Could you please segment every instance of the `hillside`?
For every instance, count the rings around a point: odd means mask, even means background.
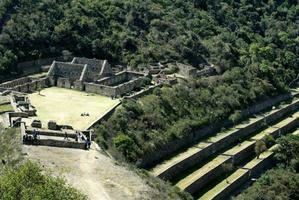
[[[122,105],[106,120],[96,128],[96,142],[106,151],[118,160],[126,162],[140,168],[150,168],[157,164],[204,139],[212,136],[212,134],[201,135],[204,130],[215,130],[216,133],[225,132],[226,128],[233,127],[257,112],[247,113],[254,105],[277,98],[281,95],[291,96],[291,89],[299,75],[299,6],[297,0],[194,0],[190,1],[176,0],[53,0],[6,0],[0,2],[0,81],[21,76],[21,70],[17,66],[18,62],[68,55],[91,58],[106,59],[113,65],[129,66],[136,71],[143,70],[153,63],[181,62],[199,68],[208,63],[216,67],[217,74],[213,76],[186,79],[175,85],[165,84],[154,89],[152,93],[137,99],[122,99]],[[148,181],[156,190],[164,190],[175,195],[182,195],[182,198],[190,198],[173,188]],[[274,177],[280,175],[283,169],[278,168]],[[254,186],[243,194],[258,190]],[[267,109],[275,109],[276,104],[270,105]],[[293,169],[285,168],[290,175]],[[243,199],[242,195],[238,198]]]

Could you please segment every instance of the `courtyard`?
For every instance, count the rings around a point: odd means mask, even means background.
[[[119,103],[119,99],[112,100],[111,98],[95,94],[86,93],[84,92],[61,88],[53,87],[43,89],[40,93],[36,92],[28,95],[32,105],[37,109],[37,117],[31,118],[29,119],[28,123],[30,123],[30,120],[37,119],[41,120],[43,124],[43,127],[45,127],[48,121],[52,120],[57,122],[60,125],[71,125],[74,129],[83,130],[87,129],[93,122],[103,115],[112,108]],[[80,116],[85,112],[86,116]]]

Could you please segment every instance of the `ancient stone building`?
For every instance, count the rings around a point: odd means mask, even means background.
[[[140,88],[142,85],[145,74],[134,72],[124,71],[114,74],[113,70],[107,60],[101,60],[75,57],[70,63],[66,62],[60,62],[54,61],[48,73],[49,80],[51,85],[66,88],[79,90],[114,97],[123,95],[130,92],[135,89]]]

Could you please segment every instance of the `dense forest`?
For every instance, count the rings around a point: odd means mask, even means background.
[[[295,1],[198,1],[191,3],[175,3],[168,1],[154,1],[168,11],[166,15],[174,15],[176,28],[185,27],[184,31],[189,32],[193,38],[192,45],[198,40],[201,44],[195,48],[205,50],[198,53],[210,62],[215,63],[220,71],[225,72],[220,75],[211,77],[192,80],[187,83],[155,90],[152,94],[142,98],[137,102],[129,100],[124,102],[122,107],[105,123],[98,130],[99,134],[98,141],[103,146],[122,153],[128,161],[135,162],[147,155],[153,154],[171,141],[185,137],[201,127],[230,118],[234,123],[240,119],[240,110],[255,102],[264,98],[288,91],[289,83],[295,78],[299,71],[298,60],[299,50],[298,45],[299,25],[297,24],[299,8]],[[181,60],[195,64],[200,61],[193,62],[192,56],[181,53]],[[168,49],[161,43],[161,49]],[[180,13],[180,17],[176,15]],[[187,48],[191,47],[187,44]]]
[[[236,200],[251,200],[256,199],[271,200],[275,199],[288,200],[295,200],[299,198],[299,141],[299,135],[289,135],[284,137],[283,137],[276,142],[280,145],[277,150],[276,148],[275,154],[275,158],[277,162],[277,166],[273,169],[268,171],[260,178],[250,187],[237,197]]]

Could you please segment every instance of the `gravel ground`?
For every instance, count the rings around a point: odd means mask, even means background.
[[[92,200],[117,200],[124,199],[128,200],[133,199],[151,199],[152,194],[157,192],[147,185],[138,175],[122,166],[118,165],[110,158],[105,155],[95,143],[93,143],[91,149],[88,151],[76,149],[70,149],[39,146],[23,146],[23,150],[28,159],[36,161],[41,164],[41,166],[48,170],[56,176],[62,177],[71,185],[80,190]]]

